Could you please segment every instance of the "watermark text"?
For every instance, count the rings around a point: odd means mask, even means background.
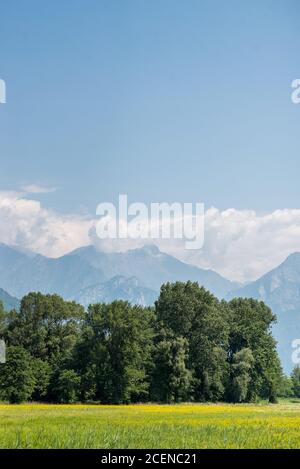
[[[6,84],[4,80],[2,79],[0,79],[0,104],[5,104],[6,102]]]
[[[293,89],[293,91],[291,95],[291,99],[294,104],[299,104],[300,102],[300,79],[296,79],[292,82],[291,86]]]
[[[149,207],[146,204],[139,202],[128,204],[128,198],[126,194],[120,194],[118,202],[118,207],[111,203],[100,203],[97,208],[96,213],[100,218],[96,225],[97,236],[101,239],[124,239],[128,238],[133,239],[181,239],[185,240],[185,249],[199,249],[203,247],[204,239],[204,203],[181,203],[175,202],[170,204],[165,202],[159,203],[151,203]]]

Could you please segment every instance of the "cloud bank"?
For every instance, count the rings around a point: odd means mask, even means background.
[[[257,278],[280,263],[291,253],[300,250],[300,209],[290,209],[278,210],[262,215],[250,210],[238,210],[234,209],[220,210],[216,208],[210,208],[205,213],[205,236],[204,247],[200,250],[185,250],[183,240],[148,240],[142,239],[134,240],[130,239],[122,240],[99,240],[96,235],[95,225],[97,220],[93,218],[82,217],[78,215],[63,215],[43,207],[39,201],[29,198],[25,198],[24,194],[16,192],[0,192],[0,242],[25,248],[52,257],[57,257],[83,245],[94,244],[100,249],[115,251],[125,250],[143,246],[148,243],[155,244],[163,251],[171,254],[182,260],[196,265],[200,267],[213,269],[230,279],[243,282],[253,280]]]
[[[83,245],[89,244],[89,230],[92,225],[92,221],[85,218],[74,215],[61,215],[51,210],[42,207],[41,202],[25,198],[21,193],[13,192],[0,192],[0,242],[11,245],[15,245],[52,257],[57,257],[71,250]]]
[[[230,209],[222,211],[215,208],[212,208],[206,211],[205,220],[205,240],[204,249],[194,254],[192,252],[186,253],[186,260],[206,268],[211,268],[231,279],[244,282],[256,279],[285,260],[288,255],[300,250],[300,209],[289,209],[277,210],[260,216],[254,211]]]

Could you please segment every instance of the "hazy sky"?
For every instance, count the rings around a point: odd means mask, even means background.
[[[68,0],[47,2],[33,1],[1,0],[0,53],[0,77],[7,82],[7,103],[0,106],[0,191],[9,191],[29,185],[31,194],[22,197],[41,201],[42,210],[52,210],[60,214],[95,214],[96,206],[100,201],[115,201],[119,193],[127,193],[130,201],[151,202],[204,202],[207,208],[213,206],[222,211],[232,207],[243,214],[246,209],[255,211],[254,217],[265,216],[279,209],[299,209],[300,187],[299,181],[300,163],[300,106],[291,102],[291,81],[300,77],[300,4],[298,0],[205,1],[197,0]],[[295,248],[294,244],[285,246],[284,253]]]

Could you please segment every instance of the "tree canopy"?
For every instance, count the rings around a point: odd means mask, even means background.
[[[276,318],[272,312],[264,303],[255,300],[238,298],[228,302],[220,301],[204,288],[193,282],[178,282],[163,284],[158,299],[153,308],[132,305],[125,301],[115,301],[110,304],[100,304],[90,305],[87,312],[77,303],[66,301],[56,295],[28,294],[21,300],[20,312],[13,311],[6,313],[0,305],[0,337],[5,339],[7,346],[7,363],[1,365],[0,398],[10,401],[35,400],[53,402],[77,402],[126,403],[147,401],[168,402],[193,401],[213,401],[248,402],[263,398],[275,403],[278,392],[297,393],[300,388],[299,370],[295,370],[292,380],[283,377],[271,328]]]

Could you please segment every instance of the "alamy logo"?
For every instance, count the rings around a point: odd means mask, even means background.
[[[117,207],[111,203],[99,203],[96,213],[100,218],[97,223],[96,228],[97,235],[101,239],[124,239],[128,238],[135,239],[184,239],[186,249],[198,249],[202,248],[204,241],[204,203],[196,203],[194,208],[192,203],[181,203],[175,202],[171,204],[165,202],[161,203],[151,203],[149,207],[143,203],[139,202],[128,204],[127,194],[121,194],[119,197],[119,206]]]
[[[291,356],[293,364],[298,365],[300,364],[300,339],[294,339],[292,342],[292,348],[295,350],[292,352],[292,356]]]
[[[291,99],[294,104],[299,104],[300,102],[300,79],[294,79],[291,85],[294,90],[291,95]]]
[[[0,104],[5,104],[6,102],[6,84],[4,80],[0,79]]]
[[[0,340],[0,364],[6,363],[6,346],[4,340]]]

